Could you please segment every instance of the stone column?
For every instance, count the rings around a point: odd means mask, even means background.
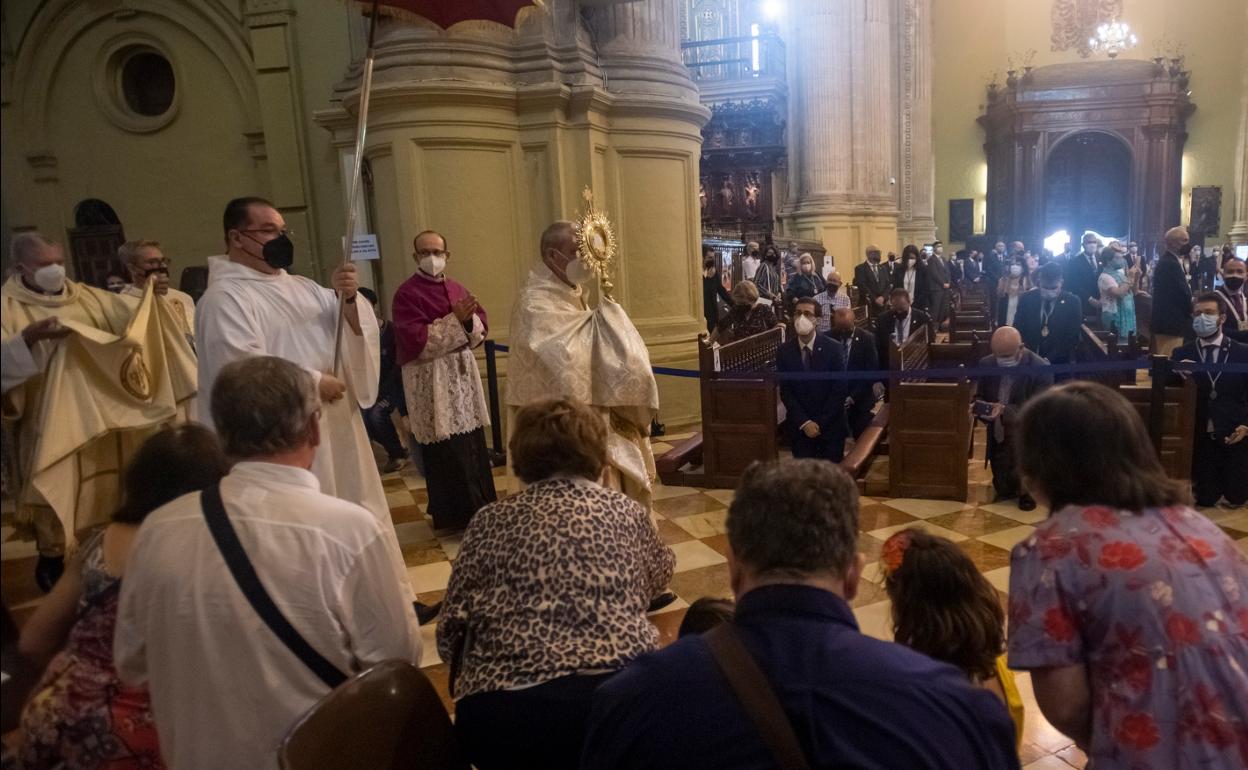
[[[680,50],[679,0],[644,0],[591,9],[588,13],[589,24],[604,72],[604,86],[614,94],[657,94],[697,102],[697,91],[682,61]]]
[[[901,243],[920,243],[933,241],[937,236],[934,215],[934,156],[932,150],[932,83],[931,0],[899,0],[898,11],[900,18],[897,25],[900,59],[898,108],[900,161],[897,187],[899,208],[898,236]]]
[[[898,207],[895,189],[896,165],[897,110],[893,94],[893,0],[805,0],[795,3],[788,17],[795,21],[789,35],[791,84],[790,113],[790,199],[780,213],[788,235],[821,240],[842,270],[861,260],[864,246],[873,241],[890,248],[897,240]]]
[[[1244,74],[1244,80],[1241,97],[1241,115],[1237,145],[1234,221],[1227,235],[1235,245],[1248,244],[1248,68]]]

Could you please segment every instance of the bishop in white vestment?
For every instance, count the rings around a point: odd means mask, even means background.
[[[604,295],[592,310],[585,301],[582,286],[593,273],[576,254],[576,238],[571,222],[559,222],[548,228],[542,239],[542,261],[534,266],[514,306],[510,328],[507,394],[510,415],[530,402],[557,397],[572,397],[590,405],[601,415],[608,429],[608,484],[650,509],[655,469],[648,428],[658,412],[658,392],[645,343],[620,304]]]
[[[322,287],[310,279],[285,272],[294,256],[282,216],[265,200],[240,198],[230,203],[225,214],[228,256],[209,258],[209,284],[196,309],[196,340],[199,359],[200,421],[211,426],[211,391],[218,373],[226,364],[247,356],[274,355],[300,365],[316,379],[322,402],[320,428],[321,439],[311,471],[317,478],[322,492],[363,506],[376,517],[397,551],[398,546],[386,497],[359,410],[372,404],[376,397],[380,370],[379,330],[373,312],[359,312],[354,301],[357,285],[353,263],[337,268],[332,279],[333,289]],[[338,289],[349,298],[342,333],[341,369],[332,373],[339,308]]]

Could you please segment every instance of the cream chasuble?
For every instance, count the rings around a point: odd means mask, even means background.
[[[516,409],[532,402],[559,396],[571,396],[594,407],[608,427],[608,457],[620,490],[649,509],[651,503],[652,481],[655,471],[652,451],[648,437],[650,424],[659,411],[658,392],[645,343],[621,306],[604,296],[596,308],[588,309],[581,288],[571,288],[541,262],[532,269],[514,307],[511,319],[506,394],[510,432]]]
[[[15,275],[3,287],[2,325],[6,359],[17,349],[21,330],[31,323],[54,316],[73,332],[62,340],[40,342],[23,362],[33,364],[31,376],[22,379],[6,376],[3,409],[6,440],[14,441],[20,499],[19,519],[29,520],[37,507],[50,507],[63,527],[66,540],[72,544],[75,531],[107,521],[120,502],[120,474],[132,454],[149,434],[177,417],[179,407],[188,403],[196,393],[195,357],[166,305],[147,292],[132,315],[129,304],[116,295],[68,280],[60,295],[45,295],[27,289]]]
[[[212,428],[210,397],[212,386],[222,366],[249,356],[268,355],[284,358],[306,369],[319,384],[321,373],[332,370],[339,305],[337,293],[307,278],[282,272],[269,275],[222,257],[210,257],[208,286],[196,309],[196,338],[200,377],[199,421]],[[359,410],[376,401],[380,370],[380,334],[375,316],[365,306],[358,312],[362,334],[354,334],[348,325],[343,329],[340,377],[347,385],[346,395],[334,403],[322,404],[320,427],[321,436],[311,471],[319,480],[322,492],[363,506],[374,514],[392,544],[404,587],[408,583],[388,504]]]
[[[157,295],[169,305],[173,319],[177,323],[180,330],[191,338],[192,345],[195,328],[195,305],[191,296],[170,286],[165,295]],[[129,284],[121,291],[121,296],[132,300],[132,305],[137,306],[138,301],[143,297],[144,287]]]

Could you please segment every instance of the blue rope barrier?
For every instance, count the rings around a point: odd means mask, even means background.
[[[746,372],[718,372],[712,376],[719,381],[750,381],[769,380],[792,381],[844,380],[887,381],[891,379],[911,379],[916,377],[977,379],[986,376],[1019,375],[1023,373],[1019,368],[994,366],[982,367],[959,366],[917,369],[901,371],[887,370],[825,372],[782,372],[768,371]],[[1150,359],[1138,359],[1133,361],[1119,361],[1084,363],[1054,364],[1043,367],[1043,372],[1050,375],[1085,374],[1151,369]],[[1248,374],[1248,364],[1175,362],[1170,367],[1177,372],[1225,372],[1235,374]],[[696,370],[651,366],[655,375],[690,378],[700,378],[701,372]],[[495,350],[509,353],[508,346],[495,343]]]

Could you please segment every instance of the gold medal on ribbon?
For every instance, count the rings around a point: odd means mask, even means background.
[[[1048,325],[1046,325],[1042,327],[1041,334],[1042,337],[1046,337],[1049,336],[1049,330],[1047,326]]]

